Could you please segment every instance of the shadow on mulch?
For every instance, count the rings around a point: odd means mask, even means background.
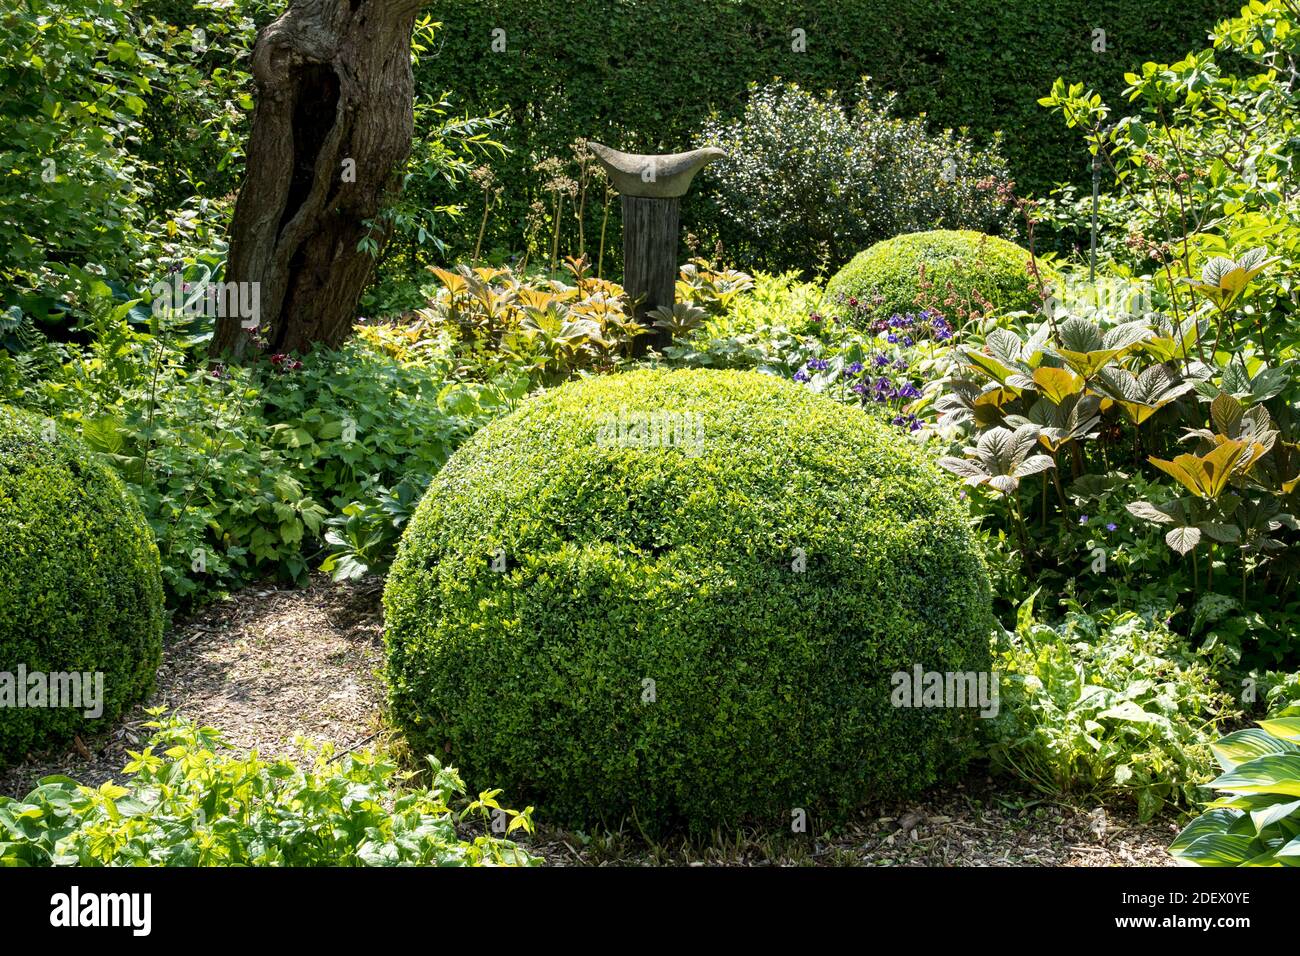
[[[387,736],[383,718],[381,580],[371,579],[355,584],[333,584],[318,574],[305,589],[266,585],[250,587],[178,624],[168,636],[154,694],[148,702],[221,729],[233,746],[267,755],[297,756],[294,736],[333,742],[339,752],[380,743]],[[543,811],[538,834],[520,841],[552,865],[639,866],[670,865],[707,866],[847,865],[946,866],[1173,866],[1165,849],[1178,829],[1169,819],[1143,824],[1121,811],[1073,807],[976,775],[961,785],[929,793],[909,803],[869,807],[854,821],[830,834],[747,831],[702,845],[670,840],[652,846],[632,832],[588,835],[546,827]],[[111,729],[60,752],[36,756],[0,772],[0,795],[23,796],[43,776],[60,773],[92,786],[121,775],[128,749],[138,750],[149,737],[142,705]]]
[[[303,589],[257,584],[210,606],[173,628],[165,639],[163,661],[148,706],[160,706],[221,730],[229,742],[243,752],[254,749],[266,756],[297,753],[291,742],[299,735],[321,742],[332,741],[341,752],[363,743],[380,732],[384,692],[379,673],[383,658],[379,579],[336,585],[318,575]],[[128,749],[139,750],[151,734],[142,724],[149,719],[143,705],[133,708],[116,726],[90,738],[80,739],[64,751],[39,755],[0,771],[0,795],[23,795],[43,776],[60,773],[92,786],[121,775]]]

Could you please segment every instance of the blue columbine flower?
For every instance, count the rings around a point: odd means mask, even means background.
[[[857,374],[863,371],[864,365],[859,361],[855,361],[848,366],[846,370],[848,374]]]
[[[810,376],[803,370],[798,370],[793,377],[794,381],[799,382],[807,382],[810,380]]]

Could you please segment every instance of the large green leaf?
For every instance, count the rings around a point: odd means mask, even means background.
[[[1187,860],[1201,866],[1214,867],[1233,867],[1240,866],[1259,855],[1264,848],[1255,838],[1246,835],[1211,832],[1201,836],[1175,853],[1178,858]]]
[[[1258,722],[1260,727],[1269,734],[1276,738],[1280,738],[1284,741],[1300,743],[1300,717],[1282,717]],[[1300,750],[1300,748],[1293,745],[1291,750]]]
[[[1237,766],[1259,757],[1273,754],[1300,753],[1300,748],[1259,728],[1248,728],[1231,733],[1211,745],[1211,749],[1225,772],[1234,770]]]
[[[1216,789],[1242,793],[1275,793],[1300,796],[1300,754],[1271,754],[1256,758],[1240,765],[1212,781],[1210,785]]]

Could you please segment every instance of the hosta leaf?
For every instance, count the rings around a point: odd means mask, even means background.
[[[1265,720],[1258,722],[1261,728],[1272,736],[1294,744],[1300,743],[1300,717],[1282,717],[1269,720]]]
[[[1231,733],[1211,744],[1211,749],[1224,771],[1230,771],[1239,765],[1261,756],[1300,752],[1300,748],[1259,728],[1248,728]]]
[[[1300,799],[1292,801],[1280,801],[1268,806],[1255,809],[1249,811],[1249,816],[1256,834],[1261,836],[1267,827],[1300,811]],[[1296,818],[1300,822],[1300,814]]]
[[[1256,856],[1262,846],[1255,838],[1242,834],[1208,833],[1182,848],[1175,855],[1179,858],[1202,866],[1217,867],[1237,867]]]
[[[1224,833],[1242,815],[1238,812],[1226,809],[1210,809],[1187,825],[1169,846],[1171,853],[1185,848],[1204,836]]]
[[[1286,754],[1273,754],[1262,756],[1241,764],[1212,781],[1210,785],[1216,789],[1240,793],[1275,793],[1300,796],[1300,753]]]

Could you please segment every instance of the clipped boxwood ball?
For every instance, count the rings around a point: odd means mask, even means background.
[[[872,422],[860,411],[757,372],[646,370],[573,382],[535,398],[467,441],[436,477],[403,536],[384,594],[391,708],[417,750],[453,762],[471,782],[502,787],[550,819],[577,826],[633,818],[642,827],[685,824],[695,830],[752,819],[787,828],[796,809],[839,814],[870,800],[922,789],[960,764],[974,725],[972,710],[894,707],[891,674],[904,671],[984,671],[989,668],[990,596],[987,572],[949,484],[898,431]]]
[[[76,441],[30,413],[0,406],[0,764],[18,760],[26,753],[64,744],[77,732],[105,725],[151,689],[161,656],[164,616],[160,558],[150,529],[140,509],[119,478]],[[91,675],[73,681],[70,674]]]
[[[970,294],[976,291],[1000,312],[1033,311],[1038,307],[1037,283],[1031,279],[1027,269],[1029,251],[1006,240],[973,231],[937,230],[906,234],[876,243],[855,257],[827,282],[827,295],[831,302],[841,303],[851,297],[870,304],[882,316],[917,312],[921,307],[917,302],[923,265],[927,283],[933,283],[929,296],[941,303],[955,294],[956,304],[975,304]],[[1038,262],[1045,284],[1053,279],[1046,264]]]

